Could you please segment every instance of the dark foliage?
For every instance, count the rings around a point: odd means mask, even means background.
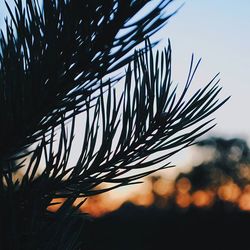
[[[164,11],[172,1],[155,1],[155,5],[143,16],[139,18],[138,14],[150,2],[143,0],[109,0],[105,1],[65,0],[38,1],[26,0],[24,5],[22,0],[16,0],[13,12],[8,5],[10,20],[6,19],[6,29],[1,31],[0,44],[0,157],[1,164],[0,173],[1,222],[1,246],[10,249],[79,249],[80,232],[83,225],[78,209],[84,203],[74,204],[77,197],[85,197],[110,190],[119,186],[133,184],[136,180],[157,170],[171,166],[165,160],[182,149],[192,144],[195,139],[214,126],[206,118],[223,104],[226,100],[219,102],[218,95],[221,89],[216,78],[203,88],[198,90],[190,99],[186,100],[186,95],[198,65],[194,65],[193,57],[186,85],[179,96],[172,83],[171,74],[171,48],[169,43],[167,50],[153,54],[152,48],[156,43],[151,44],[147,39],[164,25],[173,14],[163,15]],[[83,114],[83,141],[80,155],[73,166],[69,164],[75,131],[76,115]],[[49,212],[48,208],[58,196],[66,199],[59,210],[54,213]],[[125,81],[123,94],[119,96],[113,85],[122,79]],[[110,189],[96,189],[101,183],[111,183]],[[145,48],[133,52],[133,48],[145,41]],[[127,65],[126,75],[119,75],[117,71]],[[163,152],[160,156],[156,152]]]
[[[154,193],[154,203],[149,207],[137,206],[128,202],[124,203],[119,209],[87,223],[87,239],[84,243],[84,248],[88,250],[111,249],[109,250],[141,249],[145,250],[164,249],[231,249],[232,247],[236,249],[244,249],[248,242],[248,233],[250,226],[250,219],[249,206],[247,211],[242,211],[239,202],[244,196],[244,187],[249,185],[250,179],[240,173],[243,167],[249,174],[249,148],[246,141],[238,138],[228,139],[213,137],[197,142],[197,154],[199,154],[199,149],[205,149],[204,155],[204,159],[201,164],[194,166],[191,172],[179,175],[176,180],[176,184],[183,178],[189,178],[191,185],[190,194],[194,193],[198,190],[213,190],[215,193],[213,200],[206,205],[197,207],[193,201],[186,207],[180,207],[176,202],[176,192],[173,192],[169,197],[160,196]],[[234,200],[219,198],[217,192],[219,187],[227,183],[228,181],[232,182],[242,188],[241,196]],[[207,159],[208,149],[214,153],[209,160]],[[226,192],[229,197],[236,192],[232,191]],[[154,175],[152,182],[156,179]],[[93,239],[98,237],[98,241]],[[246,200],[245,204],[249,204]]]
[[[137,207],[131,204],[126,204],[117,211],[97,219],[92,223],[88,225],[87,240],[84,245],[85,250],[99,250],[103,249],[116,250],[124,250],[128,249],[133,250],[141,249],[145,250],[186,249],[192,249],[196,250],[203,249],[244,249],[248,244],[248,234],[250,227],[250,218],[249,213],[240,211],[232,207],[229,211],[226,211],[222,203],[217,203],[213,209],[209,210],[196,208],[192,208],[188,210],[179,210],[175,207],[167,209],[161,209],[154,207],[147,208],[141,207]]]
[[[242,188],[247,185],[250,181],[248,173],[250,158],[250,150],[247,144],[244,140],[238,138],[230,139],[226,139],[213,137],[205,140],[199,141],[196,145],[200,148],[204,149],[211,152],[211,159],[203,162],[197,166],[195,166],[191,172],[187,173],[183,173],[178,176],[177,180],[183,177],[187,178],[191,181],[193,190],[211,188],[209,189],[216,188],[230,181],[233,182]]]

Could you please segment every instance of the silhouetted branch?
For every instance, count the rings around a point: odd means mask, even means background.
[[[149,42],[147,42],[145,50],[135,52],[134,62],[128,66],[126,74],[124,92],[120,97],[116,94],[116,90],[110,85],[105,93],[101,87],[92,109],[88,106],[90,102],[86,101],[87,108],[84,113],[83,126],[84,134],[81,152],[76,164],[71,167],[67,166],[74,136],[75,119],[73,119],[68,137],[66,131],[66,126],[62,120],[58,149],[55,151],[54,143],[56,136],[52,129],[49,145],[44,142],[39,145],[33,155],[23,181],[23,186],[27,182],[33,182],[40,164],[42,151],[45,155],[45,168],[38,179],[46,179],[54,185],[47,185],[46,191],[50,191],[57,197],[71,197],[71,195],[88,196],[108,190],[94,190],[100,183],[113,183],[114,187],[132,184],[136,180],[156,171],[170,166],[166,160],[184,148],[191,145],[195,139],[205,133],[214,126],[208,116],[226,102],[228,98],[219,103],[217,97],[221,89],[218,84],[217,76],[203,88],[198,90],[189,100],[185,100],[187,92],[199,63],[195,65],[192,58],[189,75],[185,87],[178,98],[177,86],[173,86],[171,76],[171,48],[169,43],[168,49],[161,53],[157,52],[155,58]]]
[[[163,11],[172,1],[161,1],[150,10],[148,14],[138,20],[138,12],[146,6],[149,1],[121,1],[115,0],[99,1],[84,1],[80,0],[70,1],[60,0],[42,1],[42,9],[38,0],[33,1],[29,0],[23,5],[22,0],[17,0],[13,12],[6,2],[11,18],[10,22],[6,21],[6,34],[1,30],[0,45],[0,84],[1,88],[0,97],[1,141],[0,148],[2,156],[10,156],[35,142],[54,127],[60,124],[63,116],[65,121],[71,117],[70,112],[76,114],[81,113],[84,108],[86,101],[91,94],[100,88],[118,79],[115,75],[109,80],[100,80],[124,66],[132,60],[131,50],[145,39],[145,35],[150,36],[163,26],[172,15],[162,15]]]

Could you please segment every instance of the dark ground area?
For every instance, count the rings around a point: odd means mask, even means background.
[[[218,203],[211,209],[205,209],[189,208],[187,211],[174,208],[162,209],[152,207],[148,208],[138,207],[131,204],[126,204],[118,210],[103,217],[87,223],[87,229],[84,238],[87,240],[83,249],[90,250],[130,250],[187,249],[219,249],[223,250],[228,249],[250,249],[250,213],[240,211],[228,204],[222,203]]]

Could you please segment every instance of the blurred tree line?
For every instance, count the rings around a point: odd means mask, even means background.
[[[88,224],[88,231],[90,239],[86,244],[87,249],[91,250],[106,249],[141,249],[145,250],[164,249],[177,249],[184,248],[199,249],[203,248],[214,249],[232,249],[244,249],[248,242],[248,234],[250,227],[250,150],[246,140],[237,138],[227,139],[216,137],[212,137],[198,142],[194,150],[194,154],[199,154],[200,162],[187,173],[180,173],[174,181],[171,191],[169,193],[169,183],[164,176],[158,175],[149,178],[152,185],[151,191],[154,196],[154,202],[149,206],[139,206],[130,202],[126,202],[117,210],[103,216]],[[96,242],[91,241],[94,231],[98,238]],[[183,198],[178,198],[179,194]]]

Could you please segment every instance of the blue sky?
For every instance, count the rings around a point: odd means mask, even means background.
[[[239,136],[245,138],[250,141],[250,75],[250,0],[241,0],[237,1],[231,0],[187,0],[179,12],[170,20],[168,24],[157,36],[163,40],[159,47],[164,46],[167,38],[170,38],[173,50],[173,55],[174,81],[181,83],[185,81],[190,60],[191,54],[194,53],[197,59],[202,58],[202,63],[193,84],[193,89],[198,88],[209,81],[216,73],[220,72],[221,84],[223,88],[221,97],[232,96],[230,100],[214,115],[218,124],[209,135],[219,135],[229,137]],[[184,2],[177,0],[173,6],[178,6]]]

